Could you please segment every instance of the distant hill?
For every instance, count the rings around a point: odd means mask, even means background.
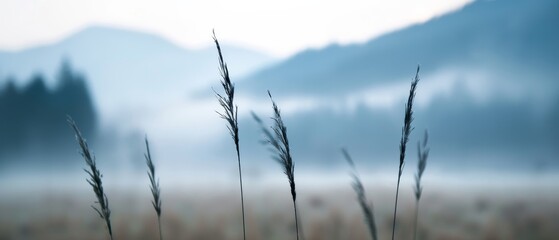
[[[554,0],[498,0],[492,1],[478,0],[458,10],[428,21],[386,34],[362,44],[353,44],[345,46],[332,45],[322,49],[305,51],[272,67],[264,69],[249,76],[238,87],[243,93],[264,97],[267,88],[278,96],[309,95],[317,96],[332,95],[345,95],[356,90],[409,79],[415,65],[422,64],[424,76],[451,68],[470,69],[494,72],[531,72],[556,75],[559,62],[559,31],[557,25],[559,18],[559,2]],[[542,79],[558,87],[557,81]],[[510,79],[516,81],[529,82],[522,79]]]
[[[462,171],[479,169],[537,171],[559,168],[559,94],[559,43],[559,0],[478,0],[458,10],[416,25],[386,34],[362,44],[332,45],[322,49],[304,51],[288,59],[278,61],[254,52],[225,48],[226,60],[235,79],[238,101],[243,160],[248,168],[263,164],[275,164],[258,141],[262,135],[248,113],[252,110],[268,121],[265,110],[271,110],[266,90],[270,89],[283,112],[297,167],[316,169],[344,166],[338,149],[343,146],[348,148],[356,160],[369,170],[386,169],[395,170],[406,95],[417,64],[421,64],[420,81],[417,94],[414,127],[411,137],[407,171],[415,164],[416,144],[425,129],[429,129],[431,146],[430,169]],[[155,36],[123,30],[95,27],[83,31],[55,44],[14,53],[0,53],[0,74],[24,74],[37,70],[55,69],[66,51],[74,54],[69,57],[77,69],[86,73],[101,113],[115,111],[127,117],[107,132],[118,132],[123,128],[139,127],[131,134],[123,133],[124,146],[114,148],[131,150],[130,163],[142,158],[144,132],[148,132],[158,146],[161,159],[174,168],[179,164],[236,167],[230,159],[233,150],[227,130],[215,112],[219,107],[210,87],[219,84],[215,49],[187,51]],[[125,159],[117,153],[113,159]],[[172,104],[164,104],[169,99],[174,100]],[[118,146],[111,141],[105,145]]]
[[[291,103],[301,99],[314,103],[316,107],[304,108],[285,117],[293,145],[294,156],[300,159],[300,165],[329,167],[342,164],[338,149],[344,145],[354,152],[356,158],[378,167],[392,166],[397,156],[400,131],[403,120],[404,99],[416,65],[421,64],[420,81],[417,96],[415,130],[412,136],[410,158],[415,161],[415,144],[426,128],[431,132],[432,160],[436,167],[458,170],[484,168],[507,170],[516,169],[526,170],[548,168],[559,169],[559,127],[557,123],[559,110],[559,67],[559,1],[551,0],[530,1],[526,0],[478,0],[458,10],[425,22],[386,34],[362,44],[334,45],[321,49],[305,51],[289,59],[250,75],[238,84],[237,89],[257,102],[267,100],[266,90],[270,89],[281,107],[283,101]],[[259,147],[255,139],[261,135],[254,129],[245,140],[255,148]],[[251,118],[247,117],[242,122],[246,126],[255,126]]]
[[[75,68],[83,72],[90,80],[95,102],[99,105],[99,109],[102,113],[118,111],[125,107],[135,107],[139,105],[153,106],[172,98],[186,98],[188,92],[198,90],[202,88],[209,88],[209,83],[217,80],[219,76],[217,68],[217,54],[213,46],[199,50],[190,50],[182,48],[162,38],[152,34],[121,29],[98,26],[94,26],[82,30],[58,42],[46,45],[13,52],[0,51],[0,79],[4,79],[8,76],[12,76],[18,79],[28,79],[34,72],[41,72],[49,76],[53,76],[61,62],[65,59],[71,61]],[[250,50],[225,45],[223,48],[231,68],[231,74],[239,77],[275,61],[272,57]]]

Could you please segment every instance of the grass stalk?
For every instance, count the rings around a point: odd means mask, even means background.
[[[96,202],[99,206],[98,208],[93,205],[90,206],[98,213],[101,218],[105,221],[109,236],[111,240],[113,240],[113,236],[110,218],[111,212],[109,206],[109,202],[104,190],[102,183],[102,175],[97,167],[95,158],[90,150],[88,145],[85,139],[82,135],[77,125],[74,120],[68,116],[67,121],[74,131],[75,132],[75,136],[79,146],[81,155],[84,159],[89,169],[84,169],[90,178],[86,180],[92,188],[96,196],[97,200]]]
[[[429,132],[425,131],[423,142],[419,141],[417,146],[418,150],[418,165],[417,172],[415,176],[415,184],[414,188],[416,203],[415,209],[414,226],[414,232],[413,239],[416,240],[417,238],[418,218],[419,204],[421,197],[423,188],[421,185],[421,180],[426,167],[430,149],[427,145],[428,143],[428,133]]]
[[[419,81],[419,72],[420,68],[418,65],[415,76],[411,83],[408,99],[405,107],[405,111],[404,124],[402,128],[402,133],[399,147],[400,153],[398,175],[397,186],[396,191],[394,211],[393,215],[392,234],[392,240],[394,240],[395,235],[396,223],[396,218],[398,202],[399,190],[400,182],[404,167],[405,164],[406,146],[409,140],[409,137],[413,129],[411,125],[413,121],[413,102],[415,97],[416,89],[417,85]]]
[[[264,143],[269,144],[274,155],[271,157],[283,167],[284,173],[288,177],[293,204],[296,232],[296,239],[299,240],[299,225],[297,208],[296,203],[296,192],[294,174],[294,163],[290,151],[290,147],[287,135],[287,129],[282,119],[280,111],[273,99],[270,92],[268,90],[268,94],[272,103],[274,115],[272,119],[274,123],[271,127],[272,131],[271,133],[265,126],[263,122],[256,114],[252,114],[255,121],[260,125],[261,129],[265,136]]]
[[[353,179],[352,186],[357,196],[357,199],[360,205],[364,215],[365,222],[370,232],[372,240],[378,240],[376,224],[375,222],[372,204],[369,204],[366,195],[365,190],[356,167],[354,162],[351,157],[348,151],[344,148],[341,149],[342,153],[345,159],[350,166],[352,171],[351,175]]]
[[[144,154],[147,166],[148,166],[148,175],[150,183],[150,189],[153,197],[152,204],[157,215],[158,221],[159,234],[160,240],[162,240],[161,217],[161,210],[162,206],[161,199],[161,191],[159,183],[159,179],[156,179],[155,172],[155,167],[152,159],[148,140],[146,135],[145,141],[146,149],[146,153]]]
[[[213,39],[217,49],[218,53],[220,74],[222,79],[221,84],[226,94],[222,95],[216,92],[216,96],[220,104],[225,109],[223,113],[218,112],[221,118],[227,121],[227,127],[234,141],[237,157],[239,178],[241,205],[242,216],[243,232],[243,239],[246,240],[246,228],[245,215],[244,198],[242,174],[239,140],[238,115],[238,107],[234,103],[234,93],[235,88],[230,79],[228,68],[226,63],[224,60],[220,45],[216,37],[214,31],[213,35]]]

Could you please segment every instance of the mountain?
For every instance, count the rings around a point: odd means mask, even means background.
[[[558,109],[559,43],[559,2],[552,0],[531,1],[527,0],[478,0],[458,10],[422,23],[389,33],[362,44],[332,45],[322,49],[305,51],[277,64],[250,75],[238,84],[239,94],[258,103],[267,98],[266,90],[270,89],[280,107],[287,111],[285,119],[293,145],[294,157],[300,160],[299,165],[330,167],[342,164],[339,148],[346,145],[359,160],[378,167],[396,166],[400,133],[403,122],[404,105],[416,65],[421,63],[420,80],[417,94],[414,127],[409,154],[410,161],[415,161],[415,144],[422,136],[425,128],[431,133],[431,161],[436,168],[460,170],[487,168],[499,171],[559,169]],[[245,136],[249,149],[258,148],[257,138],[261,137],[257,128]],[[256,124],[246,115],[240,123],[250,129]]]
[[[140,105],[149,106],[156,106],[172,98],[186,98],[188,92],[197,90],[201,88],[209,88],[209,83],[218,79],[219,75],[217,68],[217,54],[213,46],[199,50],[191,50],[182,48],[156,35],[128,30],[98,26],[94,26],[82,30],[55,43],[12,52],[0,51],[0,79],[12,76],[21,81],[25,81],[36,72],[44,73],[48,76],[53,76],[63,60],[69,60],[74,67],[85,74],[88,78],[94,94],[94,99],[102,113],[119,111],[125,108],[136,107]],[[233,76],[241,76],[273,62],[272,57],[251,50],[225,45],[223,51],[230,63]],[[52,80],[49,85],[53,86]]]
[[[478,0],[456,11],[436,18],[429,21],[386,34],[362,44],[354,44],[343,46],[334,44],[323,49],[305,51],[279,64],[252,74],[239,84],[239,89],[244,89],[246,94],[265,96],[265,91],[269,89],[276,95],[344,95],[361,88],[367,88],[397,81],[407,80],[415,65],[421,64],[424,76],[450,68],[472,68],[494,72],[498,70],[507,71],[541,72],[557,74],[556,66],[559,62],[559,28],[557,29],[559,2],[552,0],[531,1],[525,0]]]
[[[369,170],[396,170],[404,106],[416,65],[421,63],[420,78],[415,107],[414,130],[410,139],[406,171],[410,171],[416,160],[416,144],[425,129],[429,130],[431,151],[429,170],[450,172],[454,171],[490,169],[496,172],[559,169],[559,96],[559,68],[559,28],[555,27],[559,19],[559,2],[552,0],[478,0],[458,10],[422,23],[391,32],[362,44],[334,45],[321,49],[305,51],[279,62],[255,54],[237,54],[235,50],[224,48],[236,84],[243,166],[250,170],[269,169],[264,164],[275,164],[259,141],[262,136],[256,123],[251,119],[250,110],[269,121],[271,106],[265,90],[270,90],[282,111],[297,168],[321,169],[345,166],[339,151],[340,147],[347,147],[360,165]],[[215,49],[188,51],[164,41],[158,37],[129,31],[101,28],[90,28],[56,44],[15,53],[0,53],[0,73],[25,74],[36,68],[49,70],[41,62],[56,69],[60,58],[68,48],[77,53],[70,58],[77,70],[87,74],[101,112],[111,109],[125,116],[103,131],[111,134],[103,144],[116,152],[100,151],[100,159],[115,159],[139,166],[143,150],[143,136],[148,133],[163,166],[174,169],[179,166],[236,169],[236,162],[230,161],[235,152],[225,124],[214,111],[220,109],[210,86],[216,86],[218,75]],[[27,65],[28,70],[4,70]],[[245,65],[239,55],[248,56],[246,62],[254,64]],[[132,131],[122,134],[122,127]],[[29,54],[41,51],[50,54]]]

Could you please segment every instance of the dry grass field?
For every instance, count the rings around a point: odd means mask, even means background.
[[[553,240],[559,238],[559,184],[551,180],[496,182],[468,184],[463,181],[436,183],[432,180],[425,183],[425,192],[421,202],[419,220],[419,239],[446,240],[512,240],[516,239]],[[41,190],[4,185],[0,200],[0,239],[40,239],[44,240],[107,239],[104,222],[90,207],[94,200],[94,196],[83,179],[74,179],[75,185],[45,188]],[[238,191],[233,181],[230,185],[201,186],[176,184],[162,188],[163,203],[162,223],[164,239],[229,240],[242,239]],[[323,184],[301,184],[298,199],[303,233],[306,240],[370,239],[348,177],[347,181],[330,182]],[[289,191],[285,183],[256,183],[248,181],[245,195],[247,230],[247,239],[254,240],[294,239],[294,223]],[[107,190],[111,205],[115,239],[158,239],[157,218],[151,205],[148,186],[109,186]],[[374,200],[374,208],[380,239],[389,239],[391,232],[394,186],[390,183],[375,183],[368,180],[365,184],[369,199]],[[413,192],[409,181],[404,181],[401,190],[401,203],[398,214],[396,239],[411,239],[414,208]]]

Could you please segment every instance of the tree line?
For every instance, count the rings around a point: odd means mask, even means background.
[[[21,156],[44,156],[44,159],[51,159],[72,148],[73,144],[71,133],[66,121],[66,116],[70,115],[82,126],[84,134],[94,137],[98,126],[97,115],[92,97],[87,86],[87,81],[84,75],[72,69],[71,64],[65,60],[61,65],[56,77],[56,83],[54,87],[47,87],[45,75],[39,74],[34,75],[23,85],[13,77],[9,77],[3,81],[3,86],[0,87],[0,164],[21,161]],[[38,161],[48,161],[40,159],[34,159]]]

